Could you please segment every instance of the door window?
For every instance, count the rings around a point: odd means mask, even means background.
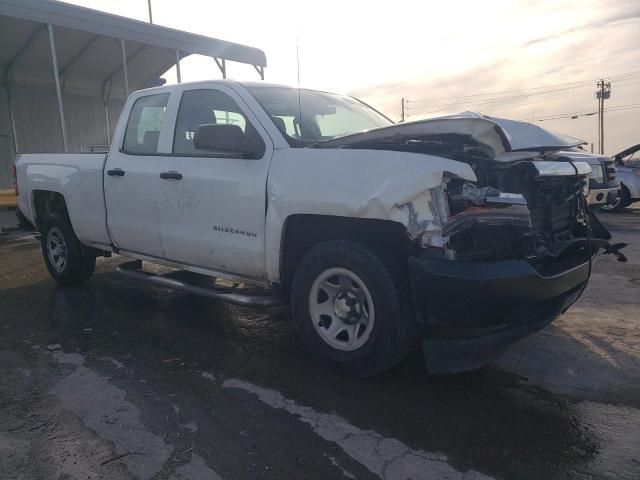
[[[126,129],[123,149],[125,153],[144,154],[153,154],[157,153],[160,133],[169,97],[168,93],[145,96],[136,100],[131,110]]]
[[[227,156],[231,154],[206,150],[200,150],[195,147],[193,139],[198,126],[214,124],[221,125],[236,125],[242,130],[251,144],[256,145],[258,150],[264,150],[264,143],[255,128],[251,125],[239,106],[230,96],[220,91],[211,89],[185,91],[182,96],[175,127],[173,153],[177,154],[201,156]]]

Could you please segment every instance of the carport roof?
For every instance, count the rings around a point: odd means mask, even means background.
[[[51,71],[51,54],[47,32],[42,26],[50,23],[54,28],[57,57],[64,88],[92,92],[104,92],[105,85],[109,84],[109,90],[123,90],[122,53],[119,40],[124,40],[126,45],[128,79],[130,90],[142,88],[176,64],[177,54],[180,58],[192,54],[196,54],[253,65],[261,68],[266,66],[266,56],[262,50],[234,43],[189,33],[55,1],[43,0],[0,0],[0,82],[32,85],[39,84],[52,85],[54,80]]]

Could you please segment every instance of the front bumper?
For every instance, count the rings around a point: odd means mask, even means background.
[[[484,263],[413,257],[409,259],[409,267],[414,305],[417,317],[424,327],[423,349],[429,370],[434,373],[453,373],[477,368],[489,362],[501,354],[513,342],[546,326],[578,299],[589,276],[589,254],[583,253],[554,261],[550,268],[538,270],[525,261],[510,260]]]

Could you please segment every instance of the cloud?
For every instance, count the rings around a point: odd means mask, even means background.
[[[538,44],[556,40],[570,34],[580,33],[603,28],[609,26],[613,27],[620,23],[633,22],[640,20],[640,4],[634,5],[632,11],[626,11],[616,12],[607,17],[593,21],[589,23],[564,30],[550,35],[544,36],[527,41],[522,47],[525,48]]]
[[[595,79],[640,70],[640,4],[633,2],[610,1],[598,4],[587,12],[569,11],[573,6],[538,6],[540,2],[520,3],[521,13],[524,17],[530,9],[536,9],[535,24],[543,26],[546,13],[555,19],[554,27],[535,37],[535,31],[491,61],[454,72],[440,71],[404,81],[396,81],[353,90],[352,94],[379,108],[393,118],[399,118],[401,97],[409,99],[409,120],[471,109],[493,115],[519,119],[547,116],[558,113],[595,110]],[[605,113],[607,141],[606,151],[613,153],[639,140],[637,127],[640,123],[640,108]],[[582,86],[544,95],[532,95],[509,99],[502,102],[486,102],[497,99],[500,95],[491,95],[443,100],[432,100],[448,97],[458,97],[481,93],[506,91],[591,80],[593,84],[587,82]],[[548,121],[539,125],[585,139],[589,142],[597,142],[596,116],[582,118]],[[640,76],[622,81],[613,81],[612,98],[606,102],[608,107],[640,104]],[[411,100],[433,99],[429,102],[413,103],[417,108],[413,109]],[[570,22],[559,21],[567,15],[574,20]],[[492,35],[489,26],[483,34]],[[516,92],[503,96],[518,97]]]

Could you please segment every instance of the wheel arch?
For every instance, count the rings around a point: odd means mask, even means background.
[[[33,190],[32,194],[33,198],[33,203],[34,221],[36,228],[41,232],[44,220],[44,219],[53,212],[64,212],[68,214],[66,199],[62,193],[56,191],[44,190]]]
[[[406,227],[401,223],[389,220],[356,218],[310,214],[295,214],[288,217],[283,224],[279,255],[280,285],[286,295],[290,292],[292,280],[298,265],[306,253],[315,246],[323,242],[331,240],[345,240],[355,242],[376,251],[384,251],[386,255],[396,258],[406,264],[406,260],[413,251],[414,245],[407,234]]]

